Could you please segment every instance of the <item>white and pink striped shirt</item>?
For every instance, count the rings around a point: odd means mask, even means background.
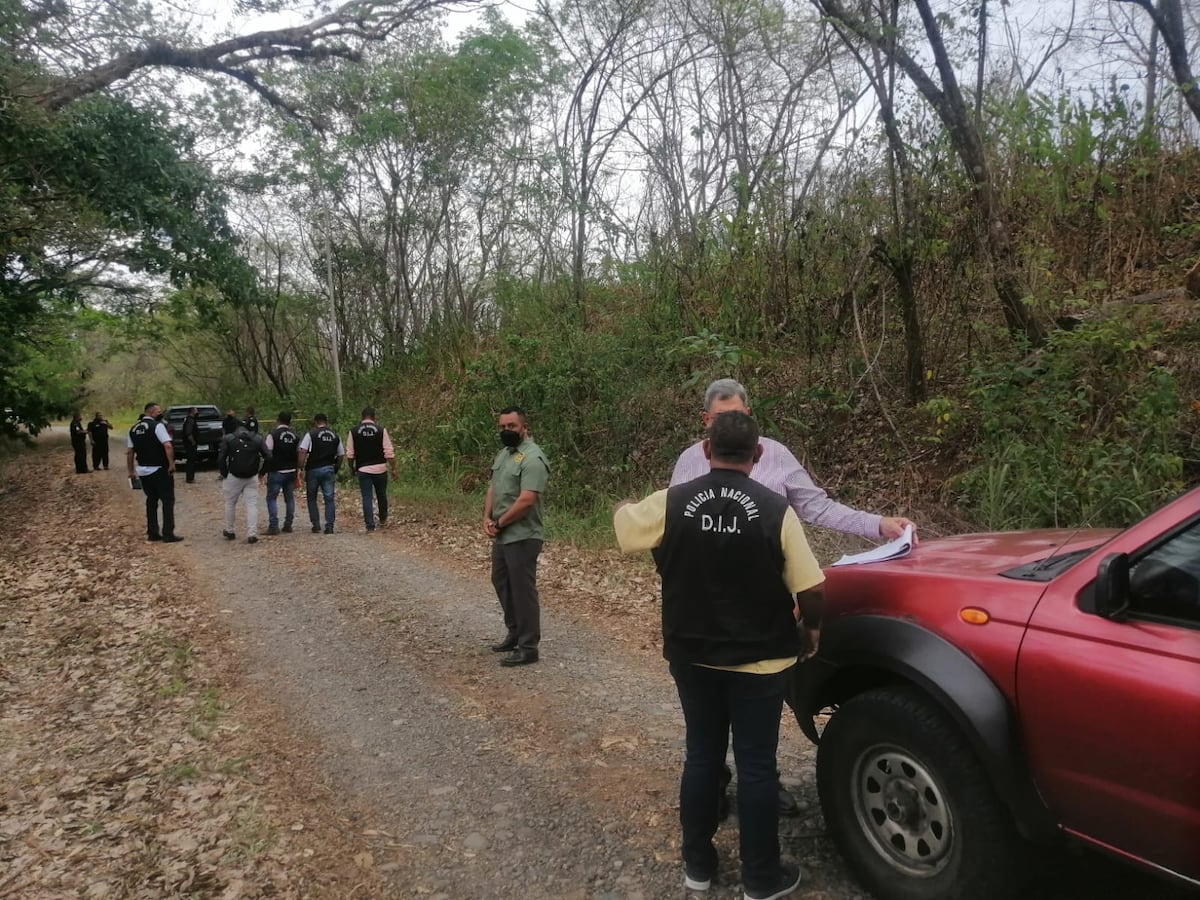
[[[809,524],[860,536],[876,542],[881,541],[880,528],[881,516],[854,509],[834,501],[823,489],[817,486],[792,453],[778,441],[763,437],[759,439],[764,452],[750,474],[752,479],[785,497],[800,519]],[[670,477],[670,487],[684,483],[706,474],[710,468],[708,459],[704,455],[701,441],[682,452]]]

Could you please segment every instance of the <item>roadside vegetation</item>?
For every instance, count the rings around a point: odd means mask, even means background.
[[[553,499],[564,534],[583,537],[604,528],[612,499],[663,485],[678,449],[697,436],[702,388],[715,376],[742,379],[766,431],[795,448],[822,484],[847,504],[917,517],[930,530],[1128,523],[1200,477],[1200,93],[1193,74],[1200,23],[1181,2],[1083,4],[1078,20],[1044,28],[1024,8],[981,6],[975,19],[926,0],[885,12],[836,4],[573,2],[542,6],[517,26],[493,9],[452,40],[440,31],[439,2],[381,3],[357,18],[353,2],[294,32],[243,30],[232,44],[208,45],[194,21],[151,5],[0,0],[0,323],[0,394],[8,430],[37,429],[76,405],[131,417],[145,399],[256,407],[265,422],[280,408],[327,413],[342,432],[370,402],[397,439],[405,491],[475,511],[493,449],[496,409],[522,403],[554,464]]]

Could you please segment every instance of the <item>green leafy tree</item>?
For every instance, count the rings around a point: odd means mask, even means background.
[[[36,429],[53,416],[66,412],[63,399],[72,393],[50,385],[39,401],[36,387],[20,375],[43,351],[66,317],[86,300],[116,308],[146,307],[164,285],[214,284],[224,302],[244,302],[254,285],[224,216],[224,198],[204,169],[184,159],[191,149],[189,136],[122,101],[97,96],[52,115],[7,93],[0,85],[0,294],[0,343],[8,347],[0,372],[0,403],[14,411],[10,416]]]

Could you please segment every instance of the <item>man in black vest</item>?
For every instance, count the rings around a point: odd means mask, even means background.
[[[87,464],[87,431],[83,423],[79,412],[74,412],[70,425],[70,435],[74,456],[74,463],[77,474],[87,474],[89,470]]]
[[[111,424],[104,418],[100,412],[96,412],[94,419],[87,425],[87,430],[92,442],[92,459],[93,469],[98,470],[102,468],[106,470],[109,468],[109,432],[112,428]]]
[[[152,402],[145,405],[143,415],[129,431],[126,441],[126,455],[129,478],[139,478],[146,500],[147,537],[149,541],[176,542],[184,539],[175,533],[173,476],[175,468],[173,447],[171,437],[161,419],[162,411],[159,405]],[[159,529],[158,506],[162,505],[162,525]]]
[[[186,483],[194,483],[199,430],[198,421],[198,408],[191,406],[184,420],[182,427],[182,437],[184,446],[186,450],[185,475]]]
[[[295,488],[298,484],[298,458],[299,438],[291,427],[291,412],[282,410],[278,415],[276,425],[265,439],[266,447],[271,453],[271,460],[266,465],[264,474],[267,486],[266,503],[269,521],[267,535],[276,535],[280,533],[277,504],[278,494],[283,491],[285,506],[285,515],[282,531],[291,534],[295,510]]]
[[[322,412],[313,416],[313,426],[301,440],[298,451],[298,464],[306,485],[307,504],[313,533],[321,533],[321,527],[316,496],[319,489],[324,499],[325,522],[324,534],[333,534],[336,515],[335,492],[335,476],[345,452],[343,445],[336,432],[329,428],[327,417]]]
[[[716,873],[718,858],[712,839],[718,827],[722,772],[731,728],[734,736],[742,884],[746,900],[773,900],[794,892],[802,877],[797,865],[781,862],[778,829],[776,752],[787,672],[801,655],[814,653],[819,637],[820,570],[794,511],[782,496],[749,478],[761,451],[757,426],[746,413],[728,412],[714,418],[703,448],[712,468],[708,474],[657,493],[636,504],[620,503],[614,513],[614,529],[623,552],[652,549],[662,581],[664,654],[678,690],[686,726],[686,755],[680,789],[680,813],[686,889],[706,891]],[[797,596],[803,615],[807,647],[796,629]]]
[[[388,515],[387,489],[389,468],[394,478],[396,473],[393,444],[386,429],[376,423],[374,408],[367,406],[362,411],[362,421],[350,431],[346,443],[346,456],[360,483],[364,521],[368,533],[376,530],[372,494],[378,499],[380,527],[386,526]]]

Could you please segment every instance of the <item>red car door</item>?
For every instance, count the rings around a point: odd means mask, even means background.
[[[1200,490],[1192,492],[1116,538],[1050,583],[1032,617],[1018,657],[1017,684],[1020,723],[1032,770],[1044,798],[1069,833],[1118,853],[1200,880]],[[1122,621],[1111,621],[1087,610],[1099,561],[1110,553],[1129,553],[1133,588],[1129,615]]]

